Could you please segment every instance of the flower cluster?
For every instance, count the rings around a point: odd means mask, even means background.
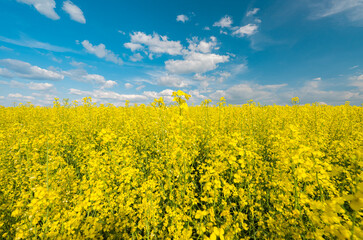
[[[363,189],[363,160],[362,144],[363,140],[362,107],[348,105],[334,106],[314,104],[287,106],[261,106],[251,101],[241,106],[227,105],[222,97],[217,106],[209,105],[209,99],[200,106],[187,107],[188,94],[178,90],[172,94],[177,105],[166,106],[162,98],[149,105],[118,107],[111,105],[97,105],[88,97],[80,105],[76,102],[63,104],[56,100],[53,107],[38,107],[27,105],[0,108],[0,238],[5,239],[224,239],[363,239],[362,225]]]

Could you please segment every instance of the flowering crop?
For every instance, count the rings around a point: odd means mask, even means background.
[[[173,93],[175,104],[167,107],[161,97],[149,105],[118,107],[93,103],[90,98],[85,98],[83,104],[60,104],[56,99],[53,107],[35,107],[31,104],[0,108],[0,238],[9,239],[178,239],[363,239],[362,224],[363,191],[362,172],[363,114],[362,107],[346,105],[340,106],[330,106],[315,104],[299,105],[299,98],[292,98],[293,106],[260,106],[251,101],[241,106],[227,105],[223,97],[217,105],[211,105],[211,100],[205,100],[200,106],[188,107],[187,102],[190,96],[180,91]]]

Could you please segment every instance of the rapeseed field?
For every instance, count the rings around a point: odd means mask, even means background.
[[[156,99],[152,104],[135,106],[127,102],[125,107],[97,104],[87,97],[82,103],[55,100],[53,107],[35,107],[30,104],[0,108],[0,238],[7,239],[226,239],[363,239],[362,224],[363,191],[362,174],[363,112],[361,106],[332,106],[316,104],[299,105],[299,98],[292,98],[292,106],[261,106],[252,101],[242,105],[228,105],[223,97],[217,104],[205,99],[199,106],[188,106],[189,95],[179,90],[173,94],[174,104],[166,106],[162,98]]]

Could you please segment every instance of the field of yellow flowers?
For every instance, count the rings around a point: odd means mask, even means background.
[[[363,239],[362,223],[363,191],[362,175],[363,113],[362,107],[346,105],[330,106],[315,104],[298,105],[298,99],[294,97],[292,106],[260,106],[252,101],[240,106],[226,105],[224,98],[214,105],[207,99],[200,106],[187,106],[188,95],[179,91],[174,93],[175,104],[166,107],[162,99],[156,99],[151,105],[116,107],[112,105],[97,105],[87,97],[82,104],[55,101],[53,107],[35,107],[29,104],[12,107],[0,107],[0,239],[17,239]]]

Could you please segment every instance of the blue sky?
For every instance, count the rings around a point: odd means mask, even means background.
[[[317,102],[336,105],[348,101],[359,106],[363,101],[363,0],[315,0],[238,1],[234,0],[214,1],[175,1],[147,0],[127,1],[107,0],[103,1],[57,0],[0,0],[0,105],[11,106],[15,103],[31,102],[37,105],[51,105],[54,98],[78,100],[90,95],[97,103],[111,103],[122,106],[126,99],[133,103],[148,103],[161,96],[170,101],[171,92],[180,89],[192,95],[191,101],[197,104],[209,97],[215,104],[223,95],[230,104],[242,104],[252,99],[263,104],[289,104],[292,97],[298,96],[303,104]]]

